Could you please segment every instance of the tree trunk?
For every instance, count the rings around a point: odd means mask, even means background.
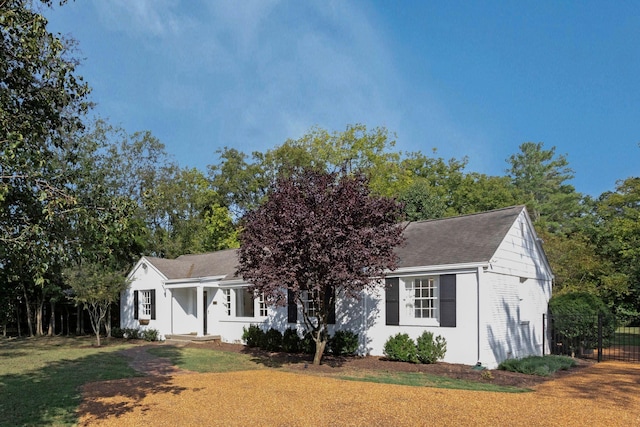
[[[43,324],[44,318],[43,320],[44,308],[44,298],[37,298],[36,303],[36,320],[35,318],[36,326],[36,336],[44,336]]]
[[[314,365],[320,365],[321,360],[327,343],[326,339],[322,339],[317,341],[316,342],[316,349],[313,362]]]
[[[20,326],[21,321],[20,316],[20,304],[18,301],[18,303],[16,306],[16,311],[17,329],[18,337],[21,337],[21,324]]]
[[[76,336],[80,336],[81,332],[81,322],[82,314],[80,305],[78,305],[77,308],[76,313],[77,311],[76,326]]]
[[[111,304],[109,304],[105,321],[105,328],[106,336],[107,338],[111,338]]]
[[[32,338],[34,336],[33,327],[31,308],[27,294],[26,288],[23,284],[23,289],[25,300],[26,311],[28,330],[29,328],[29,334]]]
[[[48,336],[53,336],[55,333],[55,302],[52,298],[50,301],[50,311],[51,309],[48,331]]]

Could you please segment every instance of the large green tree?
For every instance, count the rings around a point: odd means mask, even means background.
[[[66,228],[69,213],[75,208],[76,201],[70,191],[71,179],[69,172],[74,169],[75,155],[73,139],[69,137],[83,127],[82,120],[89,106],[87,99],[89,88],[76,73],[77,61],[72,57],[73,41],[47,31],[47,20],[37,11],[34,2],[25,0],[7,0],[0,3],[0,268],[11,270],[4,276],[10,278],[9,286],[22,288],[26,306],[30,310],[32,297],[37,297],[35,318],[41,319],[44,300],[53,289],[57,288],[55,271],[66,256]],[[36,333],[42,334],[41,321],[36,323]],[[42,6],[49,6],[51,2],[45,1]]]
[[[528,208],[534,222],[551,230],[557,230],[570,226],[573,220],[581,215],[583,211],[580,202],[581,196],[569,182],[574,176],[574,171],[570,168],[566,155],[556,155],[556,148],[544,149],[544,143],[526,142],[520,145],[520,152],[509,157],[508,162],[511,166],[507,171],[513,183],[523,194]]]

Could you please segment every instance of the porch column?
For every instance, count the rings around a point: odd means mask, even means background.
[[[203,285],[199,284],[196,289],[197,293],[196,309],[197,325],[197,336],[199,337],[204,336],[204,329],[203,325],[204,313],[204,302],[203,289]]]

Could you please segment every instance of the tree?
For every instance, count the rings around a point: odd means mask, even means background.
[[[615,302],[627,311],[634,313],[640,312],[640,177],[631,177],[617,183],[616,191],[603,193],[596,203],[595,217],[597,226],[594,231],[594,243],[599,253],[607,260],[613,263],[615,269],[612,275],[605,276],[603,279],[616,282],[622,282],[627,294],[625,298],[620,298]]]
[[[580,202],[581,196],[567,181],[573,179],[573,171],[569,166],[566,155],[555,155],[555,147],[545,151],[543,143],[526,142],[520,145],[520,152],[509,157],[507,161],[511,166],[507,171],[513,183],[524,195],[526,204],[534,222],[543,224],[551,230],[557,230],[570,224],[573,219],[582,213]]]
[[[74,44],[73,40],[64,39],[47,31],[47,20],[33,9],[33,2],[25,0],[7,0],[0,3],[0,261],[0,268],[11,268],[11,286],[22,287],[26,306],[30,309],[29,297],[35,294],[38,298],[36,318],[42,318],[42,304],[51,287],[55,288],[56,275],[52,273],[67,255],[65,233],[68,222],[68,215],[75,207],[75,198],[70,194],[71,180],[69,173],[74,168],[75,156],[72,136],[83,127],[82,120],[90,105],[86,99],[90,89],[75,72],[77,61],[72,57]],[[42,334],[42,323],[37,323],[36,334]]]
[[[89,312],[91,325],[97,340],[97,346],[101,346],[100,335],[100,331],[111,304],[118,300],[121,291],[125,289],[128,283],[122,273],[107,269],[101,264],[88,263],[71,270],[67,271],[66,277],[72,291],[71,296],[75,303],[83,306]]]
[[[396,224],[401,214],[401,205],[391,199],[371,195],[365,178],[360,174],[347,175],[307,169],[286,177],[280,177],[272,187],[264,204],[243,218],[240,242],[238,274],[252,284],[253,295],[262,295],[268,305],[284,306],[291,297],[302,307],[304,324],[316,343],[314,364],[319,364],[328,339],[327,325],[337,295],[347,298],[359,298],[363,290],[372,289],[387,270],[396,269],[394,249],[402,240],[400,227]]]

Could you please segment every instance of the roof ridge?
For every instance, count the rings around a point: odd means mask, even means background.
[[[413,221],[408,221],[407,224],[432,222],[462,218],[488,214],[508,210],[520,208],[526,208],[526,205],[516,205],[512,206],[485,211],[459,215],[447,217],[427,219],[423,220]]]

